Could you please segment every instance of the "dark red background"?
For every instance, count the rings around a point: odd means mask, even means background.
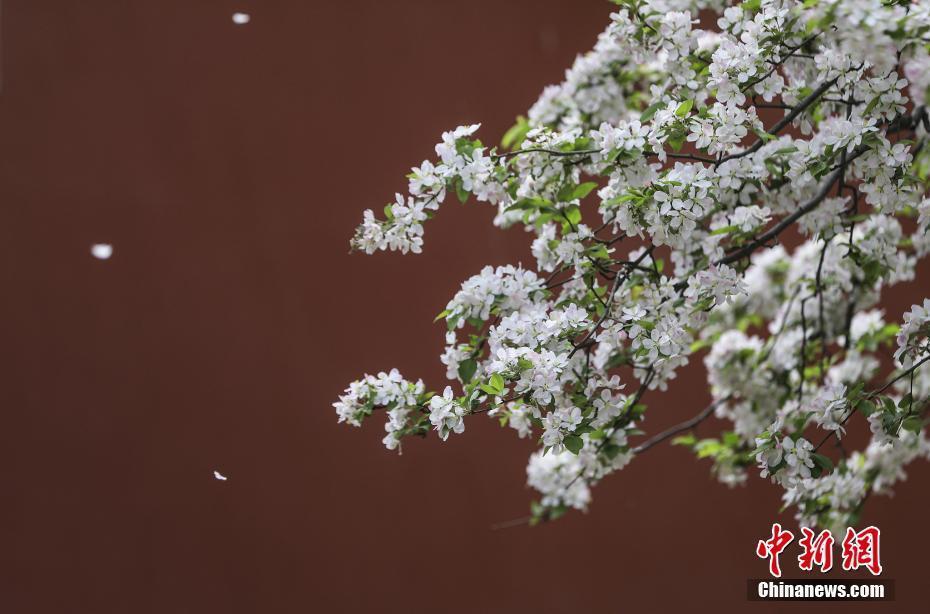
[[[430,323],[463,279],[487,263],[530,262],[525,234],[491,229],[491,208],[449,205],[428,229],[424,256],[348,255],[347,242],[365,207],[379,208],[405,186],[404,173],[431,152],[441,130],[481,120],[484,141],[493,143],[548,83],[557,82],[576,53],[591,48],[611,9],[605,1],[510,0],[355,2],[258,1],[83,2],[8,0],[3,3],[2,90],[0,98],[0,232],[2,364],[0,608],[3,612],[598,612],[782,610],[803,607],[745,602],[745,579],[765,574],[753,546],[778,516],[779,491],[761,480],[731,492],[682,449],[659,447],[597,488],[593,509],[545,527],[490,530],[492,524],[524,516],[532,495],[524,486],[529,443],[483,419],[470,420],[465,435],[408,444],[402,457],[383,450],[379,422],[360,430],[338,426],[330,404],[351,378],[391,367],[443,387],[442,326]],[[882,527],[885,576],[897,580],[897,611],[924,611],[928,466],[917,462],[895,497],[871,500],[865,519]],[[658,429],[690,416],[708,400],[698,363],[680,377],[672,393],[653,398],[648,428]],[[888,312],[896,320],[921,284],[899,289]],[[115,244],[113,259],[99,262],[88,253],[96,241]],[[238,9],[252,13],[252,23],[235,27],[229,16]]]

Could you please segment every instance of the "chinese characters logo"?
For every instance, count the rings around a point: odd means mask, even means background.
[[[873,575],[878,575],[883,571],[880,559],[880,530],[873,525],[856,532],[853,528],[847,528],[842,542],[841,563],[843,570],[850,571],[864,567]],[[821,572],[826,572],[833,568],[834,545],[835,540],[830,531],[824,530],[817,534],[811,528],[801,527],[802,537],[797,541],[802,551],[797,557],[800,570],[812,571],[815,566],[819,567]],[[782,529],[781,524],[773,523],[770,539],[759,540],[756,549],[756,555],[763,559],[768,559],[770,575],[781,578],[780,556],[796,536],[789,530]]]

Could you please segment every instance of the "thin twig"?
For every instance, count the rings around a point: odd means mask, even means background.
[[[904,378],[909,376],[919,367],[930,360],[930,355],[928,355],[890,380],[879,389],[870,393],[864,397],[869,399],[877,397],[894,384]],[[855,408],[851,408],[840,424],[842,428],[855,412]],[[814,449],[815,453],[835,432],[831,432],[825,437],[818,444]]]
[[[722,403],[730,398],[729,397],[717,400],[710,404],[699,413],[690,419],[681,423],[662,432],[633,449],[634,454],[639,454],[669,438],[679,433],[694,427],[710,416],[713,411]]]
[[[568,358],[570,358],[580,349],[584,346],[599,329],[610,314],[610,308],[613,304],[614,296],[619,288],[631,275],[633,269],[629,268],[625,274],[616,276],[607,303],[608,307],[600,318],[584,337],[573,349],[569,354]],[[634,261],[633,265],[639,265],[647,255],[651,256],[654,246],[648,249]]]
[[[807,97],[803,100],[790,112],[767,131],[768,134],[775,136],[798,116],[818,99],[836,83],[836,78],[822,84]],[[747,149],[741,152],[723,157],[717,160],[715,166],[718,166],[724,162],[749,155],[757,151],[764,145],[764,141],[760,138],[751,146]]]
[[[816,195],[791,214],[785,217],[769,230],[744,246],[716,261],[715,264],[730,264],[750,255],[759,247],[773,239],[799,219],[819,206],[828,196],[833,186],[839,180],[846,166],[842,166],[831,174]],[[852,155],[848,156],[847,165],[868,150],[864,147],[860,147]]]
[[[523,154],[530,153],[544,153],[555,156],[592,155],[590,154],[601,153],[599,149],[586,150],[566,151],[555,150],[544,148],[526,148],[489,156],[493,159],[504,159]]]

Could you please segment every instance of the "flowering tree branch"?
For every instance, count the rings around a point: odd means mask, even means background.
[[[880,299],[884,288],[913,278],[916,263],[930,252],[930,159],[926,99],[930,89],[930,9],[925,2],[752,0],[731,5],[713,0],[613,0],[618,7],[593,50],[578,59],[562,83],[550,87],[494,148],[476,138],[477,124],[444,133],[433,158],[410,171],[407,195],[397,195],[380,217],[368,209],[350,244],[366,254],[381,250],[421,253],[425,226],[449,196],[494,206],[496,227],[522,226],[531,233],[535,269],[490,266],[465,281],[437,318],[446,324],[446,346],[440,358],[452,383],[438,394],[392,370],[351,383],[335,405],[339,420],[357,426],[379,408],[387,414],[385,446],[399,450],[405,437],[462,434],[471,415],[485,413],[541,445],[528,463],[527,480],[541,494],[531,517],[546,520],[589,505],[593,485],[668,438],[712,462],[714,476],[730,485],[743,484],[754,471],[783,487],[785,500],[807,524],[854,523],[871,493],[887,493],[913,459],[930,455],[922,408],[930,398],[930,346],[930,299],[917,299],[899,323],[886,322]],[[694,356],[702,356],[713,403],[694,418],[640,442],[648,411],[645,392],[666,389]],[[872,434],[866,449],[848,451],[841,441],[854,414],[862,415]],[[699,440],[686,432],[713,413],[728,425],[715,436]],[[898,374],[872,392],[866,392],[892,347]],[[716,11],[716,28],[699,28],[698,12]],[[780,243],[792,228],[804,241],[790,252]],[[840,458],[832,459],[818,450],[829,438],[837,441]]]

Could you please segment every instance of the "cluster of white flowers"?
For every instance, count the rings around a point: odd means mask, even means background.
[[[581,469],[581,462],[578,457],[568,452],[555,452],[547,454],[536,452],[530,458],[527,470],[527,483],[542,494],[542,505],[549,507],[567,506],[573,508],[582,510],[586,508],[591,499],[590,490],[585,481],[577,478]]]
[[[918,458],[930,459],[930,444],[923,432],[916,434],[907,430],[902,430],[894,437],[889,437],[882,441],[872,441],[863,453],[858,453],[849,466],[858,467],[860,472],[866,475],[872,475],[871,482],[873,491],[880,494],[890,494],[890,487],[897,482],[906,478],[903,467]]]
[[[521,310],[536,303],[544,288],[544,281],[534,272],[510,265],[495,268],[490,266],[483,268],[481,272],[465,281],[459,290],[448,304],[444,316],[448,320],[455,322],[455,326],[461,328],[470,317],[486,321],[495,307],[499,313],[504,314]]]
[[[397,193],[395,203],[386,205],[384,209],[387,220],[378,220],[371,209],[365,211],[362,225],[358,229],[351,243],[353,247],[371,254],[378,250],[385,250],[420,253],[423,245],[423,223],[429,216],[429,212],[438,210],[445,198],[448,186],[476,195],[479,200],[495,203],[501,198],[501,188],[494,180],[495,164],[478,141],[473,141],[468,138],[476,132],[481,125],[459,126],[453,131],[443,133],[441,142],[434,147],[440,162],[435,165],[428,160],[423,162],[420,167],[413,168],[409,178],[409,198]]]
[[[821,500],[828,503],[829,512],[824,519],[823,512],[817,513],[813,508],[802,511],[799,515],[799,522],[807,526],[821,525],[833,531],[844,530],[848,523],[849,516],[854,514],[868,491],[867,481],[858,473],[846,473],[834,472],[819,478],[808,478],[796,480],[786,487],[783,499],[786,505],[804,508],[808,502]]]
[[[722,400],[716,415],[732,421],[739,446],[753,447],[762,476],[770,475],[786,489],[785,502],[797,508],[799,521],[827,526],[855,521],[867,492],[884,493],[895,480],[903,478],[903,465],[925,456],[920,411],[913,410],[930,402],[930,372],[912,371],[913,380],[901,378],[896,386],[913,397],[891,397],[861,391],[878,370],[879,360],[873,355],[893,342],[898,326],[886,324],[882,311],[868,308],[878,300],[883,278],[889,284],[901,277],[900,228],[894,226],[887,241],[875,238],[876,227],[883,230],[878,237],[889,236],[889,226],[874,223],[885,218],[878,216],[853,233],[853,241],[811,241],[799,247],[791,257],[782,248],[759,254],[745,275],[750,294],[714,310],[704,334],[715,341],[705,361],[714,398]],[[828,439],[840,440],[853,413],[866,413],[873,435],[866,453],[883,460],[866,465],[863,454],[856,452],[836,465],[816,450]],[[899,336],[903,347],[909,347],[905,337],[920,346],[920,306],[914,307],[901,326],[910,333]],[[768,339],[745,335],[738,326],[756,314],[770,320]],[[722,454],[715,458],[715,473],[728,483],[733,466],[732,455]],[[823,441],[815,446],[798,434],[813,425],[824,431]],[[873,284],[862,284],[875,262],[885,262],[884,275]],[[870,257],[845,258],[848,246],[867,247]],[[915,364],[904,359],[902,369]]]
[[[471,414],[486,413],[541,445],[528,464],[528,483],[543,494],[536,516],[543,519],[589,504],[590,486],[657,442],[635,444],[649,391],[665,389],[694,353],[703,350],[715,414],[733,425],[712,438],[683,437],[723,483],[740,485],[755,468],[785,488],[785,499],[805,519],[825,524],[854,520],[867,493],[884,491],[902,476],[903,465],[927,454],[922,421],[930,403],[930,368],[919,368],[930,355],[930,298],[910,309],[899,328],[876,307],[886,286],[914,278],[917,261],[930,253],[930,117],[928,113],[930,4],[873,0],[753,0],[614,0],[619,6],[591,52],[578,57],[561,84],[550,86],[504,138],[501,151],[474,138],[478,125],[463,126],[442,135],[434,160],[425,161],[409,175],[408,194],[385,208],[385,220],[367,210],[351,245],[369,253],[378,250],[422,251],[424,225],[449,193],[496,206],[496,226],[522,225],[529,233],[538,273],[521,267],[488,267],[464,282],[440,316],[448,327],[442,361],[454,386],[435,396],[393,372],[353,383],[336,404],[339,419],[356,425],[379,407],[388,411],[386,446],[394,449],[405,435],[462,433]],[[854,423],[869,425],[873,438],[864,452],[829,458]],[[895,334],[898,338],[896,372],[876,379]],[[806,241],[790,252],[778,244],[788,229],[797,228]]]
[[[370,254],[379,249],[399,250],[404,253],[411,252],[419,254],[422,250],[423,221],[427,220],[426,204],[410,198],[406,201],[401,194],[396,194],[396,203],[386,206],[386,211],[391,211],[391,222],[386,225],[375,218],[373,211],[365,210],[362,224],[358,230],[352,245]],[[433,207],[432,202],[428,206]]]
[[[443,441],[447,439],[450,432],[460,434],[465,430],[464,416],[466,410],[455,400],[451,386],[447,386],[441,396],[437,395],[432,397],[429,402],[429,419]]]
[[[761,469],[761,477],[766,477],[780,465],[784,465],[784,470],[772,473],[773,478],[792,483],[799,478],[811,478],[811,470],[815,466],[812,453],[814,447],[811,442],[803,438],[794,439],[786,437],[780,441],[776,441],[772,447],[757,454],[756,459]]]
[[[747,289],[740,275],[733,269],[725,265],[713,265],[708,268],[699,272],[689,279],[687,288],[684,295],[690,298],[697,298],[712,297],[716,304],[723,304],[732,298],[746,293]]]
[[[383,441],[387,449],[397,449],[408,423],[408,418],[411,413],[417,411],[421,405],[420,401],[426,389],[421,379],[414,383],[404,379],[397,369],[392,369],[389,373],[381,372],[376,376],[365,375],[363,379],[350,384],[334,405],[339,421],[358,427],[364,419],[377,409],[384,409],[388,417],[385,427],[387,434]]]
[[[831,382],[818,389],[816,394],[811,398],[806,407],[802,407],[801,410],[811,412],[811,418],[823,428],[829,430],[842,430],[841,422],[848,411],[848,406],[846,397],[847,387],[840,383]]]
[[[895,358],[906,364],[911,364],[916,360],[930,356],[930,305],[930,298],[924,300],[922,305],[913,305],[910,311],[904,314],[903,323],[897,336],[898,348]]]
[[[597,130],[592,130],[590,135],[594,144],[599,151],[606,152],[610,155],[617,150],[632,152],[643,150],[647,140],[650,136],[650,126],[644,126],[637,118],[630,121],[624,121],[615,126],[605,122],[601,124]]]
[[[695,120],[691,125],[687,140],[695,143],[696,148],[705,150],[712,155],[728,151],[741,142],[752,128],[761,129],[762,125],[755,114],[755,109],[750,106],[749,111],[733,104],[725,105],[718,102],[708,108],[706,118]]]
[[[768,222],[771,218],[770,213],[770,209],[754,205],[752,206],[742,206],[736,207],[728,217],[729,225],[735,226],[739,231],[748,233]],[[716,231],[724,225],[712,223],[711,228]]]
[[[820,525],[833,530],[849,526],[851,518],[857,518],[868,493],[891,494],[891,486],[907,477],[902,467],[919,458],[930,459],[930,442],[923,435],[904,430],[896,436],[872,440],[863,452],[853,452],[837,470],[816,478],[811,477],[793,480],[786,488],[783,496],[784,504],[797,507],[799,523],[807,525]]]

